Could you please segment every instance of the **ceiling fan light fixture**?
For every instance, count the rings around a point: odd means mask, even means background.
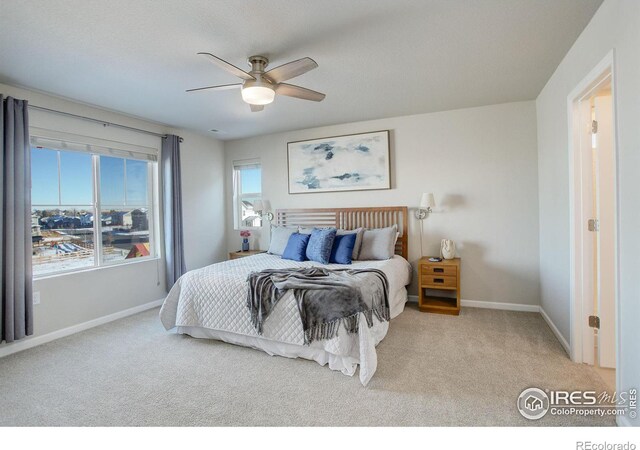
[[[269,104],[273,102],[275,97],[275,92],[273,88],[269,86],[261,85],[250,85],[252,86],[243,87],[241,92],[243,100],[248,104],[257,105],[264,105]]]
[[[186,90],[190,92],[208,90],[224,90],[240,88],[243,101],[250,105],[252,112],[264,111],[264,106],[273,102],[276,94],[312,101],[319,102],[325,98],[325,94],[302,87],[283,82],[294,78],[318,67],[317,63],[309,57],[301,58],[265,71],[269,63],[268,58],[258,55],[250,56],[247,60],[252,69],[247,72],[208,52],[201,52],[197,54],[202,55],[227,72],[243,80],[239,83],[209,86]]]

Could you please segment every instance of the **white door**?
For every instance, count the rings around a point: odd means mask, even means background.
[[[597,130],[594,141],[594,185],[596,217],[599,223],[599,229],[597,233],[596,266],[597,275],[595,315],[600,317],[600,327],[597,333],[598,363],[599,367],[615,368],[615,231],[615,167],[612,98],[610,92],[603,95],[596,95],[594,102],[594,117],[597,124]]]
[[[580,140],[581,194],[582,207],[580,221],[582,232],[580,236],[580,246],[582,262],[582,272],[584,283],[582,287],[583,315],[580,321],[580,329],[582,333],[582,362],[591,365],[597,364],[594,348],[597,343],[593,328],[589,326],[589,316],[597,315],[598,293],[598,267],[597,263],[598,257],[598,240],[597,233],[588,231],[588,222],[597,217],[596,186],[596,162],[594,156],[592,126],[593,116],[591,96],[579,103]]]

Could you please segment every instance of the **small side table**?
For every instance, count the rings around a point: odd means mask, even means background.
[[[422,257],[419,262],[419,307],[420,311],[444,314],[459,315],[460,309],[460,284],[461,274],[460,272],[461,262],[460,258],[455,258],[451,260],[443,260],[439,262],[433,262],[429,261],[428,257]],[[444,291],[455,291],[455,297],[425,295],[424,289]]]
[[[266,251],[262,250],[250,250],[246,251],[242,251],[230,252],[229,255],[229,260],[233,260],[262,253],[266,253]]]

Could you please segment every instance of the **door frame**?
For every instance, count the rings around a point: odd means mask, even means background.
[[[620,321],[619,294],[620,289],[619,270],[619,225],[619,152],[617,146],[618,131],[615,68],[615,53],[612,49],[583,79],[571,92],[567,99],[569,138],[569,148],[570,252],[570,338],[571,359],[578,363],[594,363],[593,350],[585,356],[585,345],[591,345],[586,342],[587,314],[593,306],[593,296],[587,295],[593,292],[593,285],[584,275],[587,270],[586,264],[593,264],[593,260],[587,262],[582,251],[583,244],[591,237],[584,222],[584,212],[593,198],[593,192],[585,197],[583,187],[592,185],[591,170],[585,169],[585,161],[581,155],[580,106],[581,101],[591,96],[603,82],[610,80],[612,93],[613,148],[615,165],[614,176],[615,189],[614,216],[615,225],[614,230],[615,241],[614,250],[615,292],[614,301],[615,305],[616,363],[616,385],[620,386],[619,372],[620,338],[619,325]]]

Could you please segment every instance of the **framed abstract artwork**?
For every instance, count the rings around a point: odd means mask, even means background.
[[[311,140],[291,142],[287,143],[288,159],[288,181],[290,194],[324,192],[391,189],[390,171],[389,130],[372,132],[330,137]]]

